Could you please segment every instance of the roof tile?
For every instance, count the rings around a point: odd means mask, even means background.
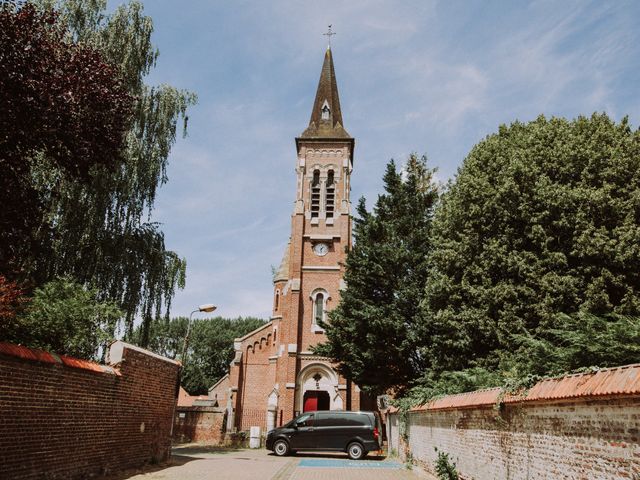
[[[594,372],[582,373],[547,379],[540,381],[523,394],[502,394],[502,388],[496,388],[446,396],[431,401],[424,405],[413,408],[412,411],[418,411],[448,409],[485,406],[494,404],[503,396],[501,401],[505,403],[512,403],[575,398],[584,398],[617,395],[640,395],[640,363],[604,369]]]
[[[0,342],[0,353],[6,355],[43,363],[56,364],[62,364],[68,367],[81,369],[103,373],[108,373],[120,376],[120,372],[114,368],[89,361],[66,356],[62,355],[58,355],[44,351],[30,348],[5,342]]]

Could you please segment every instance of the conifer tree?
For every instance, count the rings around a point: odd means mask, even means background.
[[[380,195],[372,211],[367,211],[364,198],[360,199],[357,209],[358,217],[354,218],[354,247],[347,255],[345,275],[346,287],[341,293],[340,304],[329,314],[330,320],[326,327],[328,342],[317,347],[317,351],[335,360],[341,373],[371,394],[380,394],[390,389],[401,390],[417,378],[425,366],[417,347],[423,342],[419,337],[418,319],[419,305],[428,273],[426,257],[431,247],[430,234],[432,219],[438,195],[433,177],[434,171],[426,167],[426,159],[411,154],[402,172],[397,172],[394,160],[388,163],[384,177],[384,194]]]

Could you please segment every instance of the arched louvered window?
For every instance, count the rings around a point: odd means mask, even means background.
[[[313,218],[319,216],[320,208],[320,198],[321,194],[320,187],[320,170],[315,170],[313,174],[313,178],[311,186],[311,217]]]
[[[335,204],[335,193],[334,170],[329,170],[328,174],[326,186],[325,204],[326,218],[333,218],[334,214]]]

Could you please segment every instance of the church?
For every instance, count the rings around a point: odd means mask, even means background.
[[[350,410],[371,409],[376,407],[358,387],[338,374],[329,359],[313,354],[312,347],[327,340],[321,322],[327,320],[327,313],[338,304],[341,290],[344,286],[343,273],[346,255],[351,245],[351,225],[350,178],[353,167],[354,141],[344,127],[331,49],[327,47],[308,126],[295,141],[296,194],[291,221],[291,235],[281,263],[273,279],[273,308],[270,322],[234,342],[235,357],[231,363],[229,373],[210,389],[209,396],[227,407],[227,430],[244,431],[255,425],[268,430],[285,423],[300,413],[312,410]]]

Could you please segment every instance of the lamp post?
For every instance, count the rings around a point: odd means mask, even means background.
[[[217,308],[214,304],[209,304],[199,305],[198,309],[194,310],[190,313],[186,334],[184,340],[181,358],[183,367],[183,369],[186,364],[186,356],[191,324],[192,320],[192,315],[197,312],[214,312]]]

